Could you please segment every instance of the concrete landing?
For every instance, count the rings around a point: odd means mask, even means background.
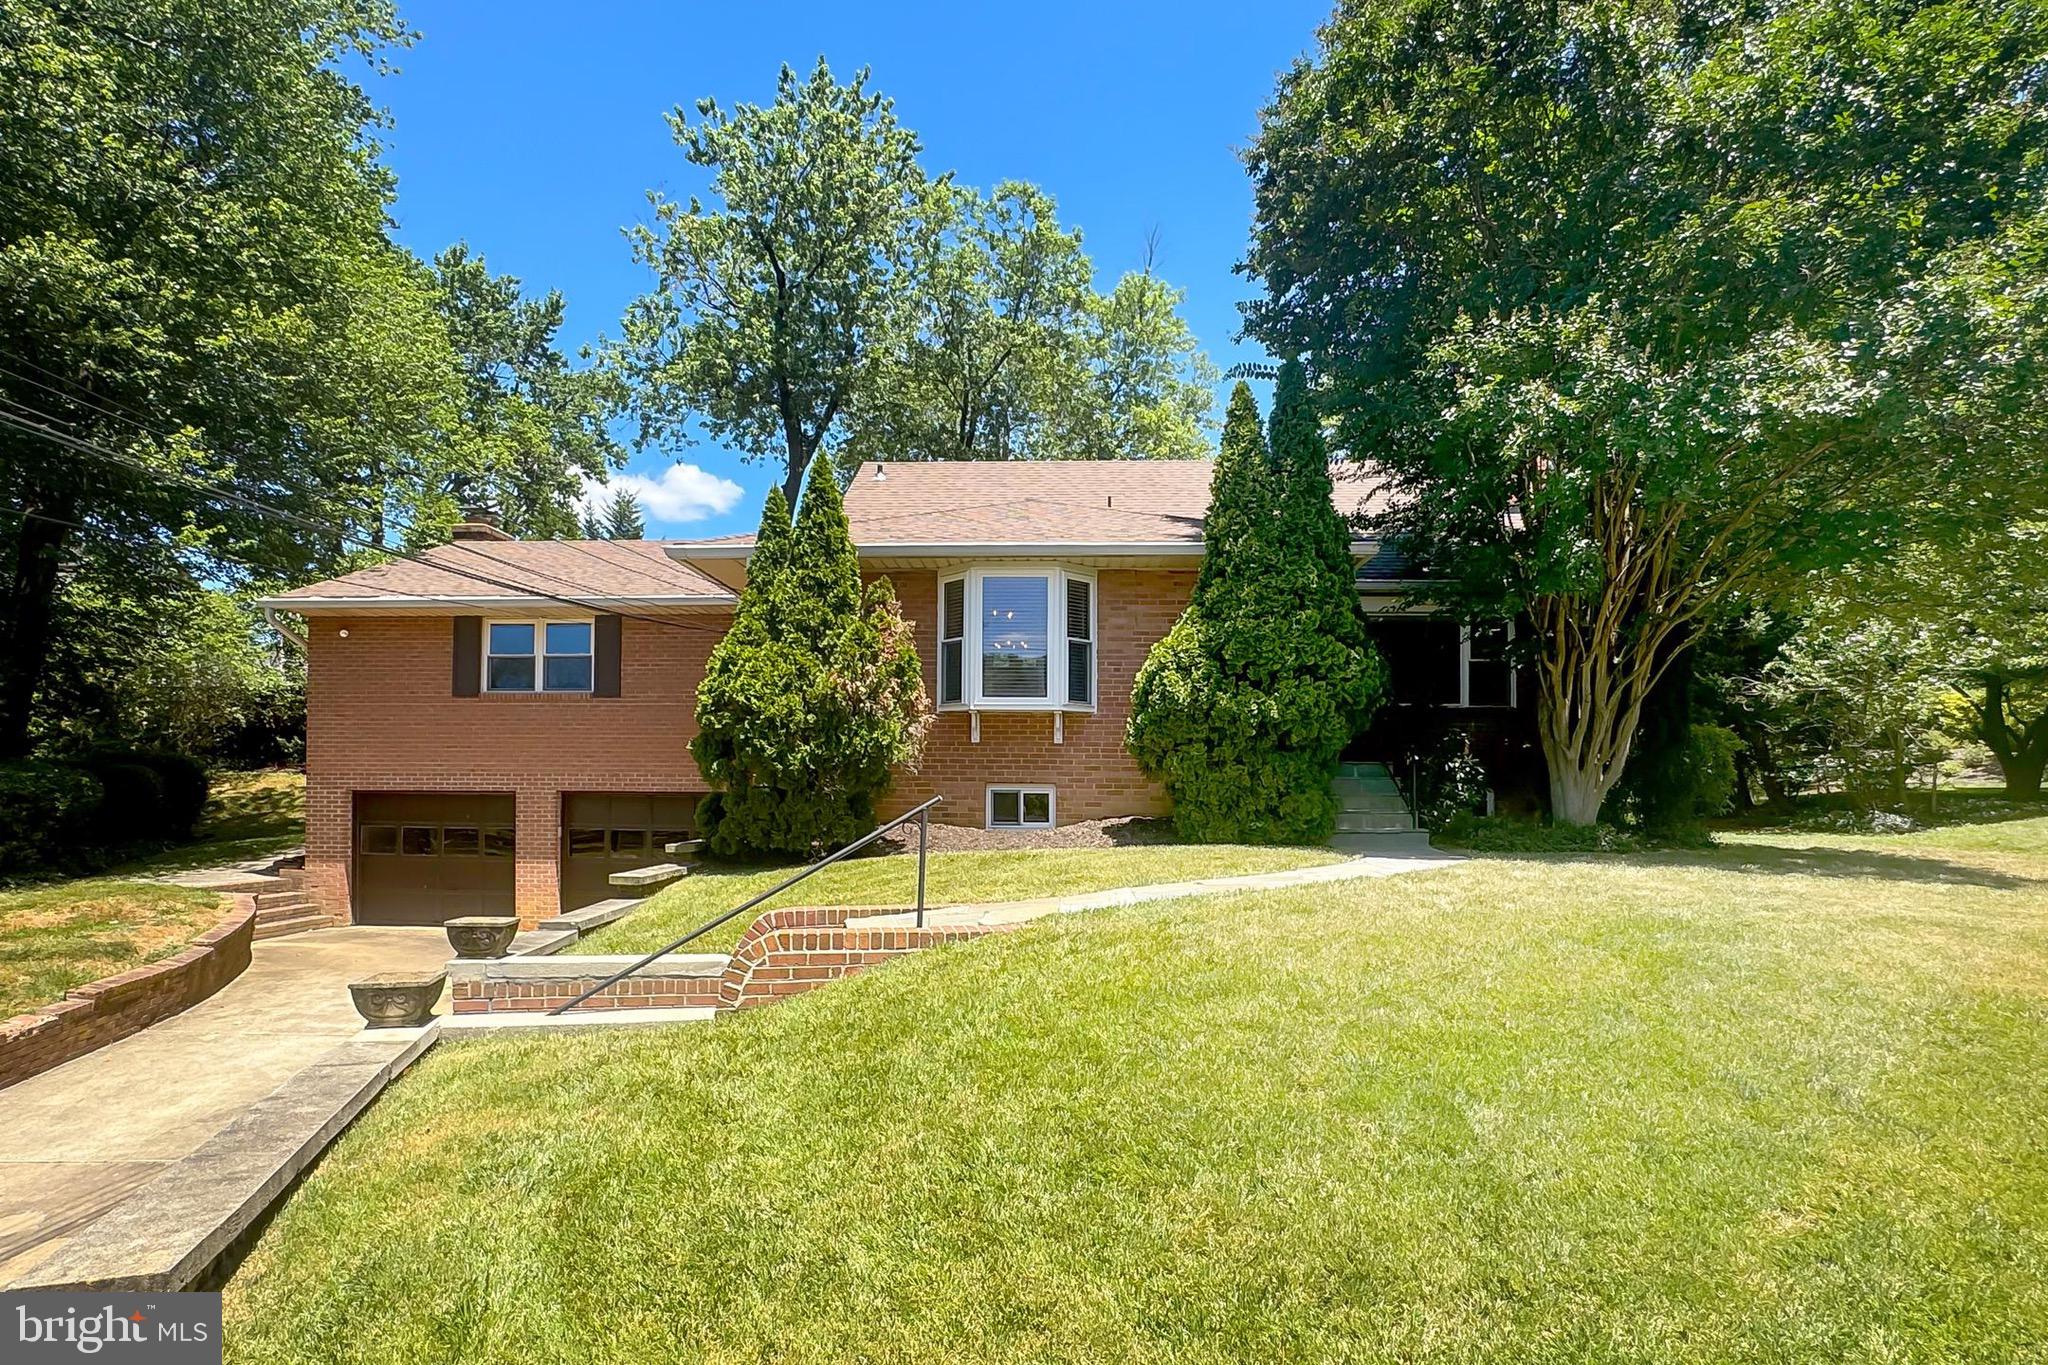
[[[32,1274],[70,1240],[161,1175],[167,1166],[194,1154],[285,1082],[364,1033],[345,986],[349,980],[376,972],[439,969],[450,955],[440,929],[350,927],[314,931],[255,944],[250,968],[211,999],[137,1034],[0,1092],[0,1289]]]

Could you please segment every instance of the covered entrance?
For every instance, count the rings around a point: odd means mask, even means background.
[[[352,896],[355,921],[363,924],[432,925],[463,915],[515,914],[515,804],[511,794],[358,794],[355,798],[355,851]]]
[[[692,837],[697,793],[566,793],[563,800],[560,900],[564,914],[622,894],[608,882],[611,874],[670,860],[664,845]]]

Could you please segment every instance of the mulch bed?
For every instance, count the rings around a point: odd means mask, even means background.
[[[1082,822],[1047,830],[998,831],[933,823],[930,827],[930,852],[944,852],[1065,848],[1094,848],[1179,843],[1170,820],[1144,817],[1127,817],[1116,819]],[[918,829],[911,823],[883,837],[873,846],[879,854],[915,853],[918,846]]]

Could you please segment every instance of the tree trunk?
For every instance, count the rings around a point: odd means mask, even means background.
[[[2004,776],[2007,796],[2013,799],[2030,801],[2040,799],[2044,771],[2048,771],[2048,710],[2015,729],[2007,713],[2006,678],[1994,672],[1985,678],[1986,698],[1979,727],[1979,736],[1992,751]]]
[[[18,528],[8,601],[0,606],[0,761],[25,757],[29,750],[34,700],[50,653],[53,606],[68,526],[36,517],[23,517]],[[68,498],[57,504],[38,508],[32,498],[27,509],[68,520],[74,509]]]
[[[2016,759],[2001,762],[2007,796],[2011,799],[2025,801],[2041,800],[2044,772],[2048,772],[2048,757],[2037,755],[2031,761]]]
[[[1552,822],[1564,825],[1588,826],[1596,823],[1604,800],[1613,783],[1612,779],[1602,780],[1597,774],[1559,764],[1552,764],[1549,782]]]

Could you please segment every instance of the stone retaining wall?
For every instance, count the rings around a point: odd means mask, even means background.
[[[231,914],[176,956],[80,986],[52,1005],[0,1022],[0,1090],[146,1028],[211,996],[243,972],[249,964],[256,912],[252,897],[236,894]]]

